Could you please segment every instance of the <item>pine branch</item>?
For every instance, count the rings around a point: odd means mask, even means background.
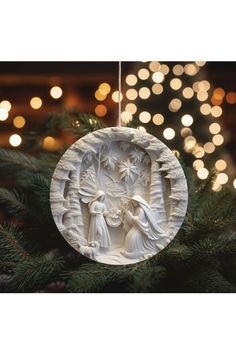
[[[129,287],[131,292],[156,292],[158,289],[158,287],[161,282],[161,280],[165,278],[167,273],[165,268],[162,266],[155,266],[153,267],[143,268],[138,270],[132,274],[132,276],[128,279],[130,279],[130,283]]]
[[[0,188],[0,204],[6,212],[10,214],[11,215],[25,217],[29,211],[26,206],[25,203],[25,195],[15,190],[10,191],[4,188]]]
[[[6,175],[10,173],[15,172],[20,169],[28,169],[32,171],[38,171],[40,168],[37,159],[33,157],[28,154],[18,151],[8,150],[0,148],[0,165],[1,167],[0,172],[2,175]]]
[[[7,224],[1,225],[0,223],[0,261],[6,264],[4,265],[6,266],[10,266],[10,264],[14,265],[15,263],[24,261],[29,259],[30,255],[29,254],[25,249],[25,242],[23,238],[23,235],[14,224]]]

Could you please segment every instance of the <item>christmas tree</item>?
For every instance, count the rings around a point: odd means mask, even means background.
[[[37,131],[31,132],[21,151],[0,149],[0,172],[1,176],[0,203],[1,207],[0,244],[0,287],[2,292],[235,292],[236,288],[236,231],[236,195],[227,186],[217,193],[211,190],[216,176],[213,170],[204,181],[196,179],[191,169],[179,158],[186,175],[189,191],[189,202],[187,214],[183,226],[173,241],[157,255],[136,265],[120,266],[111,266],[91,261],[74,250],[67,244],[57,229],[52,218],[49,201],[49,193],[51,176],[62,154],[68,146],[64,145],[58,152],[43,152],[42,146],[45,136],[63,133],[69,134],[72,142],[91,131],[102,128],[103,124],[95,117],[74,111],[50,115],[46,123]]]

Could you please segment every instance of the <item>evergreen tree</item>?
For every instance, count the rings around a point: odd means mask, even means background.
[[[134,265],[120,266],[111,266],[91,261],[71,248],[63,238],[54,224],[50,210],[49,198],[50,180],[55,167],[67,145],[57,153],[42,153],[42,139],[47,135],[57,134],[59,130],[69,130],[75,140],[85,134],[103,127],[103,124],[91,115],[82,115],[76,111],[51,116],[39,131],[29,136],[24,147],[24,152],[0,149],[0,173],[1,177],[0,200],[1,211],[0,216],[0,286],[1,292],[236,292],[236,194],[226,186],[219,192],[213,192],[211,187],[215,177],[214,170],[206,181],[195,180],[191,170],[181,161],[188,181],[189,195],[188,211],[183,226],[173,241],[162,251],[152,258]]]

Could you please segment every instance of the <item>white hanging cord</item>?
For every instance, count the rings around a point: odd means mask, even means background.
[[[122,126],[121,117],[121,96],[122,98],[121,93],[121,61],[119,61],[118,79],[118,121],[117,126],[120,127]]]

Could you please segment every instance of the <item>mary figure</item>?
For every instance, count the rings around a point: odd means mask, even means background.
[[[106,213],[106,208],[104,202],[105,198],[105,194],[103,191],[99,190],[89,204],[89,211],[91,216],[90,219],[90,225],[89,229],[88,242],[91,243],[95,242],[99,242],[101,247],[108,248],[111,244],[110,236],[109,233],[104,216]]]
[[[128,258],[138,258],[142,257],[146,254],[155,253],[159,250],[163,249],[166,238],[168,234],[158,226],[151,209],[147,202],[143,198],[139,196],[133,196],[131,199],[135,211],[133,215],[129,210],[126,213],[128,223],[132,225],[125,238],[124,247],[122,254]]]

